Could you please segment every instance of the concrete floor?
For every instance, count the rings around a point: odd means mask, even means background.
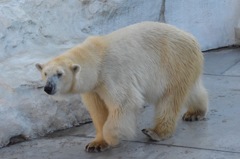
[[[159,142],[151,142],[142,134],[140,130],[151,125],[151,120],[147,117],[151,117],[153,112],[152,107],[148,106],[144,109],[140,117],[138,125],[138,133],[136,139],[129,141],[124,141],[117,147],[101,153],[88,153],[84,151],[85,145],[93,139],[95,132],[92,124],[86,124],[82,126],[56,132],[40,139],[24,142],[0,149],[0,158],[3,159],[89,159],[105,159],[109,158],[120,159],[134,158],[155,159],[179,159],[183,158],[192,159],[240,159],[240,109],[239,105],[240,101],[240,48],[234,49],[226,49],[204,53],[205,57],[205,67],[203,79],[206,86],[209,92],[209,111],[206,120],[197,122],[184,122],[180,120],[178,124],[177,129],[173,137],[167,140]]]

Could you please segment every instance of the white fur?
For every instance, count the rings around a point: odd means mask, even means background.
[[[207,109],[207,93],[201,82],[201,77],[203,61],[203,57],[197,42],[193,36],[170,25],[153,22],[144,22],[121,29],[104,36],[88,38],[84,43],[72,49],[64,54],[44,65],[43,70],[55,70],[58,66],[65,71],[65,77],[63,83],[67,82],[71,84],[64,88],[64,92],[70,92],[81,93],[84,101],[90,113],[97,131],[96,139],[90,143],[90,146],[104,145],[108,144],[113,146],[118,144],[120,138],[125,137],[133,137],[135,133],[137,109],[147,102],[156,106],[155,117],[155,128],[144,132],[152,132],[161,138],[169,137],[173,133],[181,107],[185,101],[192,113],[187,112],[186,120],[193,116],[191,114],[198,115],[200,110],[204,117]],[[69,64],[74,65],[79,65],[82,69],[74,74],[71,69],[69,71]],[[199,106],[192,107],[197,101],[203,104]]]

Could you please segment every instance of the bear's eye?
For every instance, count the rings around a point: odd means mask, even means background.
[[[62,73],[60,72],[57,73],[58,78],[60,78],[62,75]]]
[[[45,71],[44,75],[47,76],[47,73]]]

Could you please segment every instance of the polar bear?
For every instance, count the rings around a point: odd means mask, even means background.
[[[187,111],[183,116],[183,120],[188,121],[200,120],[204,118],[208,108],[208,99],[207,92],[202,83],[201,77],[203,65],[203,56],[198,44],[193,36],[173,26],[167,24],[155,22],[144,22],[132,25],[103,36],[95,36],[87,38],[83,43],[73,48],[45,64],[36,64],[36,66],[41,72],[43,80],[47,82],[43,90],[50,95],[61,94],[79,93],[91,116],[96,130],[96,136],[94,140],[88,144],[85,148],[87,152],[98,152],[117,145],[122,138],[131,138],[135,136],[137,111],[140,108],[147,102],[155,107],[154,124],[152,128],[143,129],[142,132],[151,139],[158,141],[170,137],[174,132],[180,111],[183,105],[187,106]]]

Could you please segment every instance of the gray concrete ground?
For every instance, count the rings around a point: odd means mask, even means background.
[[[139,117],[138,129],[138,133],[135,139],[130,141],[124,141],[117,147],[101,153],[88,153],[84,151],[85,145],[93,139],[95,133],[92,123],[62,131],[56,132],[40,139],[24,142],[0,149],[0,158],[3,159],[89,159],[87,158],[100,159],[114,158],[123,159],[127,158],[172,159],[179,159],[183,158],[192,159],[240,159],[240,109],[239,105],[240,101],[240,48],[233,49],[225,49],[204,53],[205,59],[205,66],[203,80],[209,92],[209,111],[206,120],[197,122],[184,122],[180,120],[178,124],[177,129],[173,137],[167,140],[159,142],[151,142],[141,133],[141,129],[151,125],[151,119],[148,119],[152,116],[153,110],[151,106],[147,106]]]

